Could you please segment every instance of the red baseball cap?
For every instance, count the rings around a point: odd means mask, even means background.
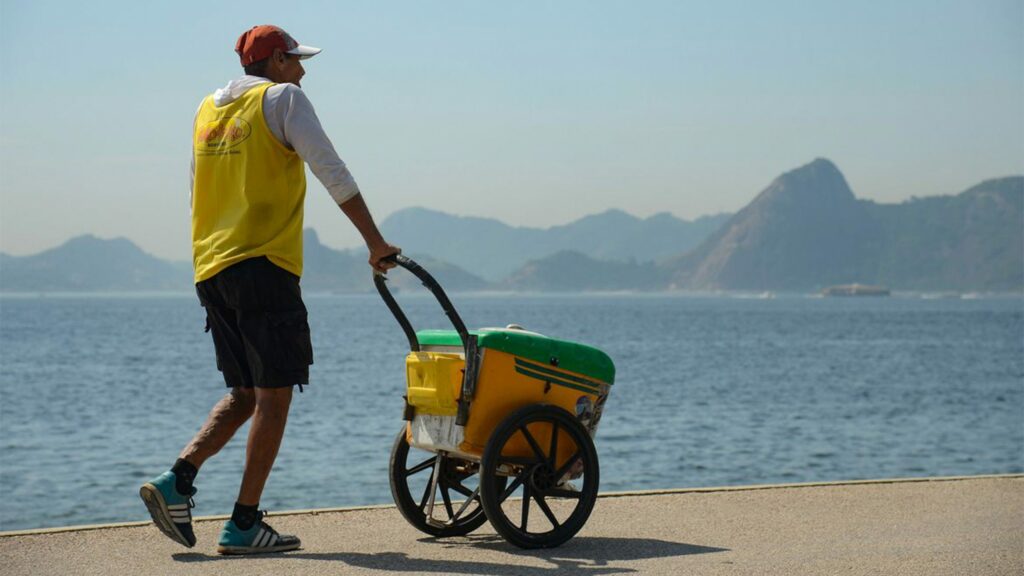
[[[269,25],[259,25],[252,28],[241,35],[236,42],[235,51],[240,55],[242,67],[261,60],[271,56],[275,48],[289,54],[297,55],[302,59],[307,59],[321,52],[319,48],[301,45],[286,32],[277,26]]]

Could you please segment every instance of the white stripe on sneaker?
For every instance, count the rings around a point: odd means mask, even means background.
[[[261,527],[259,532],[258,532],[256,537],[253,542],[252,546],[258,548],[263,546],[265,537],[268,537],[269,535],[266,530]],[[270,538],[265,538],[268,540]]]
[[[268,545],[270,547],[277,545],[279,539],[277,535],[276,534],[272,534],[272,536],[271,540]]]

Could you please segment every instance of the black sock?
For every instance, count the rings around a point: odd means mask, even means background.
[[[251,506],[247,506],[236,502],[234,508],[231,519],[239,529],[245,531],[250,529],[255,525],[259,518],[258,508],[258,504]]]
[[[186,460],[178,458],[170,470],[176,475],[176,489],[179,494],[190,496],[195,477],[198,471],[196,467]]]

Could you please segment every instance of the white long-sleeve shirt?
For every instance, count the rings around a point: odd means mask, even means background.
[[[265,92],[263,104],[264,118],[272,134],[285,146],[293,150],[307,163],[318,180],[322,183],[334,200],[339,205],[360,193],[357,184],[325,133],[310,101],[299,87],[288,83],[273,85]],[[255,86],[269,82],[266,78],[246,75],[231,81],[226,86],[215,91],[213,95],[215,105],[222,106],[235,100]],[[195,157],[193,153],[190,174],[190,205],[195,177]]]

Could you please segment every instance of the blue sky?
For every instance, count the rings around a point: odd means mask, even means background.
[[[514,225],[550,226],[615,207],[644,217],[664,210],[684,218],[740,209],[779,174],[823,155],[838,164],[858,197],[884,202],[959,191],[988,178],[1024,173],[1024,1],[692,2],[117,2],[85,3],[0,0],[0,251],[31,254],[82,233],[128,237],[158,257],[189,259],[187,180],[192,116],[200,99],[241,72],[233,48],[236,37],[253,24],[274,23],[325,52],[307,63],[304,85],[336,147],[353,172],[378,220],[403,207],[424,206],[458,214],[494,217]],[[306,216],[326,244],[338,247],[358,245],[359,239],[316,180],[310,179]]]

